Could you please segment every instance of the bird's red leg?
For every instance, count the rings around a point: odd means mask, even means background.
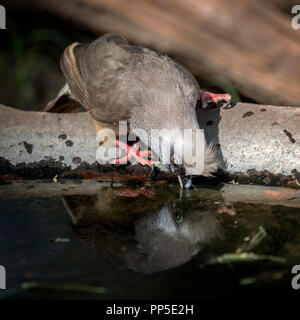
[[[132,146],[130,146],[123,142],[119,140],[115,141],[116,146],[126,151],[126,156],[122,158],[112,160],[112,164],[124,164],[128,162],[129,160],[133,158],[137,160],[137,162],[143,165],[153,166],[153,163],[151,160],[145,159],[142,157],[147,157],[151,155],[151,150],[139,151],[136,143]]]
[[[213,107],[217,105],[221,102],[223,102],[227,104],[231,102],[231,95],[229,94],[216,94],[209,92],[200,92],[199,96],[199,100],[201,100],[201,106],[203,109],[207,109],[211,107]]]

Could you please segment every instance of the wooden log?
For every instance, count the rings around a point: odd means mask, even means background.
[[[87,113],[60,114],[55,113],[23,111],[0,105],[0,175],[3,181],[13,178],[27,178],[32,179],[53,178],[58,174],[59,178],[66,177],[97,178],[108,181],[117,181],[131,179],[149,181],[148,174],[149,168],[138,165],[134,166],[119,166],[99,165],[96,161],[96,153],[98,146],[95,137],[93,122]],[[238,103],[234,106],[208,110],[199,110],[198,117],[200,127],[204,129],[207,141],[216,146],[220,166],[216,175],[227,181],[232,179],[238,182],[271,185],[285,185],[299,187],[300,171],[300,133],[299,128],[300,108],[259,105]],[[164,179],[168,173],[162,173]]]

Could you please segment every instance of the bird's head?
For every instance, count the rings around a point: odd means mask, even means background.
[[[162,124],[160,129],[152,129],[148,134],[138,133],[139,137],[144,141],[148,139],[148,146],[150,146],[152,153],[152,159],[154,160],[154,164],[163,166],[166,168],[178,178],[181,188],[188,189],[192,186],[192,181],[191,177],[202,175],[207,176],[217,168],[217,163],[214,150],[211,146],[206,144],[204,130],[200,129],[197,122],[193,123],[181,120],[181,122],[177,125],[167,124],[164,128]],[[147,135],[146,139],[142,138]]]
[[[151,147],[159,157],[160,162],[167,167],[169,171],[176,175],[179,181],[180,185],[183,189],[189,189],[192,184],[191,176],[205,175],[209,174],[212,168],[207,166],[214,161],[214,155],[212,152],[211,148],[206,145],[204,131],[199,128],[197,123],[196,125],[167,130],[163,130],[159,132],[159,140],[157,144],[157,136],[154,135],[154,143]]]

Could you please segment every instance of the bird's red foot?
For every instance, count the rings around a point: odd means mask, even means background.
[[[209,92],[201,92],[199,96],[199,100],[201,100],[201,106],[203,109],[207,109],[218,105],[218,104],[223,102],[227,104],[229,104],[231,101],[231,95],[229,94],[216,94]]]
[[[126,151],[126,155],[125,157],[112,160],[112,164],[126,164],[129,160],[134,159],[139,163],[143,165],[153,166],[153,163],[150,159],[149,161],[148,157],[151,156],[151,150],[139,151],[137,143],[133,144],[133,146],[130,146],[123,142],[119,140],[115,141],[117,147],[118,147]],[[147,159],[142,158],[147,157],[148,158]]]

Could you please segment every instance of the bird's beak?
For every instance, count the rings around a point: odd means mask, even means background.
[[[182,189],[190,189],[190,188],[192,185],[192,179],[189,177],[185,176],[184,172],[183,171],[181,166],[173,164],[169,164],[169,170],[174,174],[177,176],[179,183]]]
[[[180,185],[182,189],[186,189],[187,190],[191,188],[192,184],[192,178],[190,177],[184,176],[183,178],[181,175],[177,175]]]

